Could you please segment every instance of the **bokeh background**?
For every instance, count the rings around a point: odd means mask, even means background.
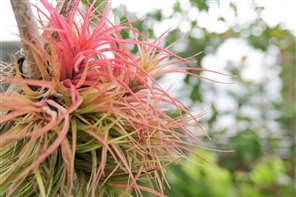
[[[167,1],[164,6],[153,0],[146,4],[141,1],[134,1],[128,4],[121,1],[115,1],[114,10],[117,20],[126,21],[125,9],[130,20],[141,19],[133,25],[152,39],[162,35],[166,30],[170,29],[163,39],[162,46],[167,46],[184,36],[185,37],[169,49],[176,51],[183,57],[188,57],[203,50],[202,54],[193,59],[196,63],[188,66],[210,69],[230,74],[237,75],[237,77],[227,78],[205,72],[199,73],[203,76],[219,81],[234,82],[230,85],[219,84],[184,75],[166,76],[158,80],[164,87],[168,87],[173,83],[170,92],[185,103],[192,110],[198,113],[206,111],[206,115],[200,118],[201,123],[212,139],[205,138],[201,139],[205,146],[221,150],[234,150],[234,153],[220,153],[199,149],[195,150],[219,167],[214,167],[198,159],[190,158],[194,161],[203,165],[202,167],[189,162],[184,161],[187,167],[180,165],[172,165],[167,170],[167,175],[171,188],[165,191],[168,196],[190,197],[223,196],[295,196],[295,112],[296,108],[295,99],[295,29],[296,23],[291,23],[291,19],[296,17],[288,8],[294,4],[286,1],[241,1],[237,2],[225,1]],[[193,132],[200,132],[199,128],[192,128]],[[124,36],[129,37],[129,32],[125,32]]]
[[[192,59],[195,63],[187,66],[204,68],[235,75],[231,78],[212,74],[205,72],[197,73],[202,76],[221,81],[234,83],[229,85],[215,83],[180,74],[165,76],[159,79],[160,84],[165,88],[172,86],[169,92],[183,102],[193,111],[197,113],[208,112],[200,118],[200,122],[212,140],[205,137],[200,139],[204,146],[220,150],[234,150],[233,154],[199,149],[196,151],[211,161],[216,167],[190,156],[188,157],[203,166],[198,166],[188,161],[182,161],[186,167],[180,164],[175,164],[167,168],[167,175],[171,189],[166,188],[165,193],[169,196],[187,197],[228,196],[274,196],[278,197],[287,196],[296,196],[295,173],[296,169],[295,158],[295,113],[296,109],[295,96],[295,30],[296,6],[295,1],[243,1],[235,2],[226,0],[216,1],[203,1],[145,0],[141,1],[129,0],[113,0],[113,10],[116,22],[130,20],[138,20],[132,25],[152,40],[160,36],[168,30],[162,41],[161,46],[167,46],[183,37],[179,42],[171,47],[171,51],[178,51],[180,56],[187,57],[203,51],[203,53]],[[14,40],[7,36],[1,29],[1,60],[4,60],[7,51],[15,49],[15,42],[3,42],[9,40]],[[201,132],[199,128],[193,126],[191,131],[197,134]],[[124,31],[123,36],[127,38],[132,36],[128,31]],[[2,27],[4,23],[3,12],[1,14]],[[136,52],[136,48],[129,46],[132,51]]]

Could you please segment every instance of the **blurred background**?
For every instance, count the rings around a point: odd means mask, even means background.
[[[126,13],[130,20],[140,19],[132,25],[152,40],[160,36],[169,29],[163,39],[161,46],[167,46],[183,37],[179,42],[169,49],[173,51],[178,51],[180,56],[188,57],[202,51],[204,52],[193,59],[196,63],[187,66],[209,69],[238,76],[230,78],[203,72],[197,74],[219,81],[234,82],[227,85],[215,83],[180,74],[176,75],[164,76],[158,80],[165,89],[174,84],[169,92],[183,102],[193,111],[197,113],[208,112],[200,118],[200,122],[211,138],[202,138],[203,146],[221,150],[234,150],[234,153],[223,153],[199,149],[195,150],[216,165],[215,167],[189,155],[192,160],[204,166],[199,166],[184,160],[186,167],[178,163],[167,168],[167,175],[171,189],[166,188],[165,193],[169,196],[187,197],[228,196],[296,196],[295,173],[296,168],[295,159],[295,113],[296,109],[295,96],[295,54],[296,1],[244,1],[234,2],[225,0],[217,1],[203,1],[145,0],[141,1],[129,0],[113,0],[113,10],[117,21],[126,22]],[[4,9],[1,5],[1,60],[8,61],[7,52],[15,52],[19,50],[16,37],[7,34],[8,26],[3,25],[12,24],[4,20],[3,13]],[[127,30],[122,35],[127,38],[132,37]],[[200,129],[192,127],[192,131],[198,134]],[[129,46],[132,51],[137,52],[135,47]]]
[[[170,93],[181,100],[195,112],[200,113],[206,111],[206,115],[200,118],[200,122],[211,138],[211,140],[205,137],[202,141],[205,146],[221,150],[234,150],[234,153],[218,153],[200,149],[195,150],[219,167],[214,167],[191,156],[192,160],[204,166],[197,166],[191,162],[183,161],[188,168],[178,165],[172,165],[167,170],[167,175],[171,188],[166,190],[166,195],[182,197],[231,196],[295,196],[295,112],[296,108],[295,99],[295,37],[296,17],[295,12],[296,4],[291,1],[241,1],[237,2],[225,1],[167,1],[115,1],[114,12],[121,22],[126,20],[123,10],[127,10],[129,19],[134,20],[141,18],[134,26],[152,39],[158,37],[169,29],[163,40],[162,46],[168,46],[183,36],[185,37],[169,49],[173,51],[178,51],[180,56],[187,57],[202,51],[202,54],[193,59],[196,63],[188,66],[204,68],[239,76],[230,79],[205,72],[199,73],[203,76],[220,81],[234,82],[234,84],[226,85],[211,82],[184,75],[165,76],[158,81],[165,87],[169,87],[173,83]],[[127,31],[125,37],[132,36]],[[201,132],[196,127],[193,132]]]

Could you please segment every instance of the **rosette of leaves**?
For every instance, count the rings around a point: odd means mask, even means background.
[[[15,59],[13,59],[15,78],[1,77],[6,81],[19,83],[22,91],[18,93],[1,93],[0,107],[10,112],[1,117],[0,124],[10,121],[14,122],[10,129],[1,135],[0,152],[1,163],[0,174],[0,196],[112,196],[116,195],[129,196],[136,195],[141,197],[143,191],[159,196],[163,196],[166,181],[164,167],[181,158],[186,158],[185,152],[189,152],[204,160],[202,156],[190,149],[190,147],[202,147],[198,145],[198,138],[187,129],[189,122],[199,126],[197,119],[201,115],[194,115],[179,101],[168,94],[157,82],[154,78],[168,73],[177,72],[200,76],[187,70],[201,71],[201,68],[170,67],[173,65],[190,64],[189,58],[182,58],[167,48],[158,46],[162,36],[154,41],[150,41],[132,26],[132,22],[114,24],[110,19],[110,1],[102,13],[99,7],[94,7],[95,3],[87,4],[83,11],[79,10],[78,2],[67,21],[61,16],[48,1],[40,1],[48,12],[43,12],[38,6],[34,6],[39,16],[38,21],[46,36],[37,38],[47,46],[50,52],[27,41],[34,56],[42,77],[40,80],[23,78]],[[124,30],[131,31],[135,39],[123,39],[120,33]],[[136,45],[138,54],[132,54],[125,44]],[[168,108],[177,112],[177,117],[170,117]],[[40,16],[46,17],[50,26],[45,25]],[[59,38],[54,37],[51,32],[56,32]]]

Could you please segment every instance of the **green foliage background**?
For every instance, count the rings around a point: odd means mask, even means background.
[[[197,149],[198,152],[219,167],[215,167],[194,158],[190,158],[204,167],[197,166],[189,161],[183,161],[187,167],[180,165],[173,165],[167,169],[167,176],[170,183],[171,189],[167,188],[165,193],[169,196],[271,196],[295,196],[295,112],[296,108],[295,99],[295,36],[281,24],[271,28],[261,17],[261,13],[265,8],[254,2],[249,2],[252,11],[256,18],[251,24],[237,23],[221,33],[212,32],[205,28],[200,28],[203,36],[199,38],[190,33],[194,28],[199,26],[197,21],[190,21],[187,16],[187,11],[182,8],[182,1],[175,3],[173,13],[169,16],[164,16],[161,10],[149,13],[133,25],[146,35],[147,31],[150,38],[155,38],[155,30],[152,25],[173,17],[176,13],[182,16],[182,20],[190,22],[191,29],[180,42],[186,44],[186,49],[179,52],[181,56],[188,57],[207,48],[211,49],[196,57],[197,64],[189,66],[203,67],[203,60],[206,56],[215,55],[220,46],[230,39],[242,39],[253,50],[263,54],[267,59],[271,56],[276,59],[272,65],[261,65],[267,73],[277,71],[276,77],[280,82],[282,90],[273,93],[278,95],[282,99],[275,99],[270,94],[274,86],[268,84],[274,79],[266,77],[257,81],[247,80],[240,76],[242,70],[253,65],[248,65],[249,53],[241,57],[241,62],[237,64],[231,61],[227,62],[226,70],[218,70],[234,74],[239,76],[232,79],[235,83],[236,89],[219,89],[221,85],[202,80],[193,80],[190,76],[184,77],[184,86],[179,90],[180,100],[189,98],[191,107],[198,106],[205,106],[210,108],[211,113],[210,117],[200,118],[202,123],[213,140],[203,139],[205,146],[222,150],[235,150],[235,153],[218,153]],[[225,111],[220,111],[215,100],[219,100],[222,91],[224,95],[232,99],[235,107]],[[173,29],[166,36],[164,40],[166,46],[174,42],[184,34],[178,29]],[[208,13],[210,4],[205,1],[189,1],[190,7],[196,7],[199,11]],[[125,14],[122,10],[129,10],[123,5],[113,10],[120,21],[126,21]],[[224,127],[220,127],[216,122],[225,117],[236,120],[234,124],[228,124]],[[229,3],[236,16],[235,21],[239,22],[237,3]],[[242,113],[246,107],[253,109],[258,116],[253,116],[254,113]],[[139,18],[133,13],[128,14],[130,20]],[[124,32],[124,37],[130,37],[129,32]],[[217,20],[224,22],[225,18],[221,17]],[[215,99],[208,99],[208,95],[212,95]],[[277,126],[273,127],[271,122],[276,122]],[[220,6],[219,1],[212,2]],[[271,49],[279,51],[273,54]],[[149,20],[149,26],[145,21]],[[214,64],[212,69],[216,70]]]

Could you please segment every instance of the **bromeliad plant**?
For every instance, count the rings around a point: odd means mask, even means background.
[[[101,13],[94,3],[88,4],[83,11],[79,10],[77,2],[68,20],[61,16],[48,1],[41,1],[49,14],[45,13],[35,5],[39,18],[39,22],[45,36],[36,38],[45,44],[48,50],[42,48],[25,40],[34,56],[42,77],[40,80],[24,78],[15,59],[14,61],[16,78],[2,77],[3,80],[16,82],[21,86],[22,93],[1,93],[1,109],[9,111],[7,115],[1,117],[0,123],[14,122],[10,129],[1,136],[0,196],[107,196],[130,196],[134,195],[141,196],[143,191],[159,196],[164,196],[164,188],[167,183],[165,176],[165,167],[180,158],[186,158],[185,151],[205,160],[202,156],[190,149],[190,147],[203,147],[198,145],[198,139],[186,128],[193,121],[197,126],[201,126],[197,120],[201,115],[194,115],[179,101],[168,94],[157,82],[155,78],[164,74],[175,72],[190,74],[197,77],[202,77],[187,70],[215,72],[198,68],[171,67],[171,65],[190,64],[189,58],[182,58],[165,48],[158,46],[161,37],[152,42],[133,27],[131,21],[121,24],[115,24],[110,21],[110,1],[106,5],[105,11]],[[123,39],[120,31],[132,31],[134,39]],[[138,50],[138,54],[132,54],[125,44],[134,44]],[[174,118],[169,115],[168,109],[177,111],[178,116]],[[51,26],[47,26],[41,19],[41,15],[46,17]],[[53,36],[52,32],[56,32],[59,37]]]

